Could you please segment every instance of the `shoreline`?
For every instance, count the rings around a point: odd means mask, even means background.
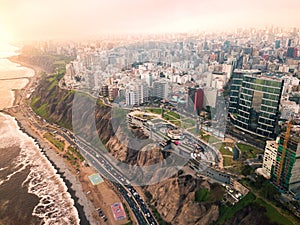
[[[46,159],[46,161],[47,159],[56,171],[57,169],[57,173],[63,181],[66,186],[68,190],[67,191],[71,196],[71,197],[74,202],[74,206],[76,209],[80,220],[80,224],[90,224],[89,220],[87,218],[83,209],[84,207],[79,203],[79,199],[76,195],[76,190],[73,190],[72,186],[73,186],[72,182],[68,179],[67,179],[65,175],[68,172],[64,170],[59,166],[58,166],[60,158],[52,157],[50,156],[49,151],[53,151],[47,146],[47,143],[43,141],[40,137],[33,135],[34,131],[30,130],[29,126],[25,127],[16,117],[5,112],[4,113],[14,118],[16,121],[20,129],[20,131],[24,133],[34,140],[34,141],[38,146],[41,151],[44,155]]]
[[[33,76],[29,76],[23,79],[27,79],[28,81],[26,85],[20,89],[12,89],[13,95],[13,102],[11,107],[18,105],[18,100],[20,101],[20,99],[18,99],[20,97],[19,93],[24,89],[28,88],[31,84],[34,79],[38,79],[39,77],[39,73],[44,70],[41,69],[41,68],[28,64],[17,59],[18,54],[17,56],[13,56],[6,58],[11,62],[17,64],[18,64],[22,67],[28,68],[34,71]]]
[[[12,62],[28,68],[34,70],[34,75],[27,78],[28,82],[25,86],[20,89],[13,89],[14,96],[12,106],[7,107],[8,110],[0,110],[1,112],[14,118],[19,126],[20,131],[24,133],[34,140],[34,141],[38,146],[40,148],[41,152],[50,163],[57,172],[57,173],[63,181],[67,188],[67,192],[69,193],[71,197],[74,202],[74,207],[76,208],[80,222],[80,224],[91,224],[90,222],[94,220],[91,217],[88,219],[84,208],[89,211],[89,206],[80,204],[78,195],[83,198],[84,193],[81,186],[81,191],[77,186],[77,189],[71,180],[76,180],[75,174],[68,170],[67,165],[61,166],[64,164],[63,160],[56,155],[55,151],[51,149],[43,138],[34,131],[30,126],[31,125],[26,124],[26,120],[22,122],[22,119],[18,113],[13,112],[9,112],[9,108],[15,107],[23,101],[21,94],[23,92],[31,86],[33,82],[38,80],[40,76],[40,72],[45,71],[38,67],[34,66],[27,63],[22,62],[16,59],[17,58],[13,56],[6,59]],[[69,179],[66,175],[71,176],[72,174],[74,175],[73,179]]]
[[[18,64],[22,67],[25,67],[33,70],[34,71],[34,75],[32,77],[40,75],[39,74],[39,73],[44,71],[43,69],[37,66],[35,66],[31,64],[24,62],[18,59],[18,56],[20,55],[14,55],[16,56],[11,56],[7,58],[10,62],[17,64]],[[29,78],[31,78],[30,76]]]

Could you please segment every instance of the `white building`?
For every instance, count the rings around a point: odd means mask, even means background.
[[[289,120],[291,118],[295,115],[299,113],[299,106],[296,102],[290,101],[281,101],[281,113],[280,117],[281,119],[285,119]]]
[[[290,75],[287,75],[282,78],[284,81],[283,91],[283,95],[289,93],[293,92],[292,91],[293,86],[298,86],[299,84],[299,79],[296,77],[294,77]]]
[[[153,81],[153,77],[152,73],[148,72],[146,73],[142,73],[141,76],[141,80],[143,80],[147,83],[149,87],[152,87]]]
[[[142,103],[143,103],[148,100],[149,95],[149,91],[147,83],[137,81],[130,84],[126,87],[125,94],[125,99],[126,105],[139,105]]]
[[[222,72],[224,72],[226,75],[227,82],[230,78],[233,70],[233,66],[232,65],[224,64],[223,63]]]
[[[158,80],[160,81],[155,81],[153,84],[153,91],[154,97],[157,97],[163,99],[167,99],[169,94],[169,85],[167,80]]]
[[[276,160],[278,145],[276,141],[272,140],[270,141],[266,141],[266,143],[264,155],[262,168],[261,172],[264,177],[268,179],[270,179],[272,166],[273,164]]]

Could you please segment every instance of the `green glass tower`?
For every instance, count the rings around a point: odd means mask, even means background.
[[[236,127],[242,130],[255,135],[266,138],[275,138],[275,133],[274,133],[278,117],[281,94],[283,85],[283,81],[273,77],[256,74],[243,74],[240,78],[236,79],[236,83],[240,82],[238,89],[236,85],[231,86],[233,88],[229,104],[229,112],[234,113],[236,117],[234,123]]]
[[[248,75],[257,74],[257,75],[261,74],[261,71],[255,70],[241,70],[235,69],[231,77],[230,84],[230,93],[229,106],[229,110],[228,108],[229,113],[237,113],[238,106],[239,102],[240,91],[242,86],[244,75]]]

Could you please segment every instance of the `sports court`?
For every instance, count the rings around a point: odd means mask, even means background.
[[[115,204],[111,205],[111,207],[115,220],[121,220],[126,218],[126,216],[122,203],[118,202],[119,203],[113,203]]]
[[[103,178],[97,173],[95,174],[93,174],[89,176],[88,177],[93,185],[95,185],[99,184],[103,182]]]

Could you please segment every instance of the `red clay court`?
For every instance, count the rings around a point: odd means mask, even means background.
[[[116,203],[115,202],[112,206],[111,204],[111,207],[115,220],[121,220],[125,218],[126,218],[126,216],[122,203],[118,203],[120,202]]]

